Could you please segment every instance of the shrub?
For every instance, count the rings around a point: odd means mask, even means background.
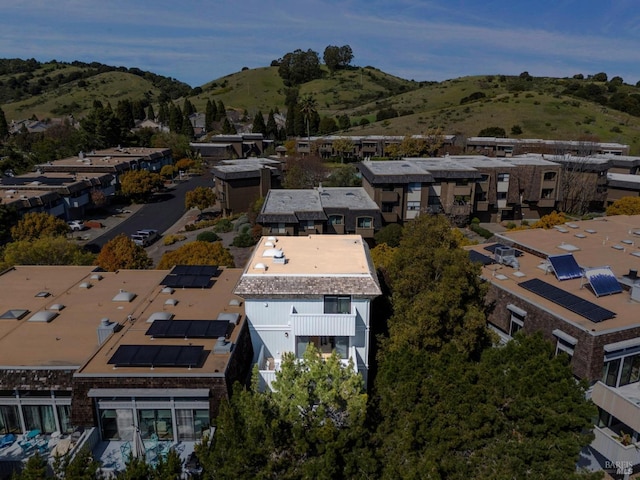
[[[254,239],[249,232],[243,232],[236,236],[233,240],[232,244],[233,246],[242,248],[246,247],[250,247],[256,244]]]
[[[196,238],[197,241],[212,242],[218,241],[221,239],[220,238],[215,232],[211,231],[206,231],[199,233]]]
[[[479,226],[479,225],[472,223],[469,228],[474,232],[486,239],[490,239],[494,234],[490,231]]]
[[[233,223],[228,219],[225,218],[218,220],[215,225],[214,230],[217,233],[225,233],[233,231]]]
[[[175,234],[171,235],[164,236],[163,243],[166,247],[167,246],[171,245],[177,242],[182,241],[186,239],[186,236],[182,234]]]

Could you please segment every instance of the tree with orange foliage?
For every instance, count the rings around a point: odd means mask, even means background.
[[[148,256],[145,250],[140,246],[135,244],[130,238],[123,234],[120,234],[105,244],[101,250],[94,264],[108,271],[115,271],[121,269],[149,269],[152,265],[152,261]]]

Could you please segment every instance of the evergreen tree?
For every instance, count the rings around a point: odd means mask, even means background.
[[[217,105],[216,114],[216,121],[221,121],[225,118],[227,117],[226,112],[226,108],[222,101],[223,100],[219,100]]]
[[[272,108],[269,113],[267,122],[266,127],[266,137],[269,139],[274,140],[278,138],[278,127],[275,120],[274,111]]]
[[[108,148],[122,143],[123,136],[121,123],[112,110],[109,103],[106,108],[98,107],[91,110],[87,116],[80,121],[82,135],[82,145],[84,150],[92,150],[98,148]]]
[[[186,136],[191,140],[194,138],[194,129],[189,117],[185,115],[185,116],[182,123],[182,131],[181,133]]]
[[[228,118],[225,116],[223,121],[222,130],[222,134],[236,134],[237,132],[234,125],[230,122]]]
[[[161,103],[159,109],[158,122],[164,125],[168,124],[170,115],[169,114],[169,109],[167,104],[165,103]]]
[[[261,133],[265,136],[267,132],[267,128],[261,111],[258,111],[255,116],[253,121],[252,130],[253,133]]]
[[[217,108],[215,103],[208,99],[207,101],[205,113],[205,127],[207,131],[214,131],[214,123],[217,117]]]
[[[119,121],[122,128],[126,130],[133,128],[135,125],[132,102],[127,99],[123,100],[119,100],[116,109],[116,115]]]
[[[4,139],[8,137],[9,133],[8,125],[6,119],[6,117],[4,112],[0,107],[0,139]]]
[[[169,127],[171,132],[179,133],[182,132],[183,124],[183,116],[181,111],[179,107],[172,102],[171,102],[169,106]]]
[[[143,101],[139,100],[136,100],[132,102],[132,108],[133,116],[134,120],[144,120],[146,116],[145,111],[144,105]]]
[[[149,105],[147,109],[146,118],[147,119],[153,121],[157,120],[156,119],[155,113],[152,105]]]
[[[189,116],[196,112],[196,110],[192,103],[190,102],[188,98],[185,98],[184,103],[183,101],[183,106],[182,110],[184,115],[188,117]]]

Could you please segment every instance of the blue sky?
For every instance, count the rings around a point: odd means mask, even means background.
[[[467,75],[490,74],[516,75],[527,70],[531,75],[565,77],[580,73],[587,75],[604,71],[611,77],[619,75],[628,83],[640,81],[640,10],[636,0],[394,0],[245,0],[241,2],[181,0],[32,0],[28,2],[0,0],[0,58],[34,58],[40,61],[95,61],[115,66],[136,67],[183,81],[194,87],[247,67],[261,67],[295,49],[313,49],[321,55],[327,45],[350,45],[354,53],[353,65],[370,65],[406,79],[439,81]]]

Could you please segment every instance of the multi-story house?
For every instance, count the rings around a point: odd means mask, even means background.
[[[498,233],[500,244],[469,246],[472,260],[483,263],[482,276],[491,285],[486,300],[492,307],[488,320],[491,327],[506,341],[519,330],[529,333],[539,331],[556,345],[556,353],[565,353],[575,376],[591,384],[590,396],[599,410],[592,449],[608,462],[629,462],[630,467],[640,465],[640,325],[640,276],[640,216],[615,216],[586,221],[569,222],[548,230],[540,229]]]
[[[369,358],[371,303],[381,292],[366,242],[358,235],[310,235],[306,237],[289,237],[283,236],[263,237],[256,246],[233,293],[245,299],[245,309],[254,352],[254,364],[258,365],[262,387],[269,386],[274,379],[285,352],[291,352],[301,358],[309,344],[314,344],[324,356],[335,350],[346,365],[352,362],[353,368],[367,380]]]
[[[381,228],[381,220],[379,208],[362,187],[320,187],[316,189],[292,190],[269,190],[256,221],[263,226],[263,235],[306,235],[320,233],[358,234],[367,239],[373,238],[374,233]]]

